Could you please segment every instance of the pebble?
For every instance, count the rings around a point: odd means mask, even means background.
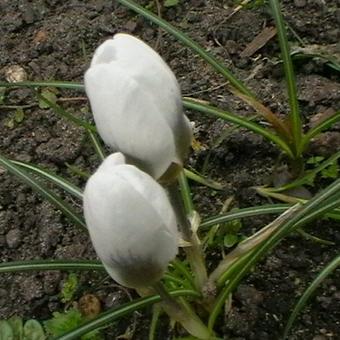
[[[5,78],[8,82],[12,83],[19,82],[27,80],[27,74],[23,67],[22,67],[19,65],[12,65],[8,67],[5,72]]]
[[[263,294],[255,288],[251,286],[244,285],[240,285],[237,290],[235,294],[235,298],[236,298],[240,301],[246,305],[257,305],[263,301]]]
[[[18,247],[21,241],[21,233],[20,229],[16,228],[9,231],[6,235],[6,240],[8,247],[14,249]]]
[[[105,297],[104,304],[106,308],[109,308],[120,305],[124,299],[125,295],[122,291],[118,291],[116,292],[110,293]]]

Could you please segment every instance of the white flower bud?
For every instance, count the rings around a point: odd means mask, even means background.
[[[175,215],[164,189],[151,177],[134,166],[125,164],[125,157],[120,153],[115,153],[106,158],[95,173],[91,176],[86,185],[84,196],[84,214],[94,248],[109,274],[117,282],[128,287],[137,288],[148,286],[161,278],[168,264],[177,254],[179,237]]]
[[[179,85],[173,73],[160,56],[151,48],[140,40],[127,34],[116,34],[114,38],[106,41],[96,49],[90,67],[85,75],[85,87],[91,106],[98,131],[105,143],[114,149],[123,153],[131,163],[136,165],[158,180],[164,174],[172,164],[182,165],[190,146],[192,135],[191,125],[183,112]]]

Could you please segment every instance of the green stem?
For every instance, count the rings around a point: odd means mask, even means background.
[[[170,317],[178,322],[192,335],[200,339],[209,340],[213,338],[213,335],[203,323],[197,315],[193,311],[184,308],[168,293],[166,289],[160,281],[152,286],[161,297],[162,301],[162,307],[165,311]]]
[[[189,242],[191,245],[184,248],[187,256],[188,261],[193,272],[195,277],[195,286],[200,292],[207,279],[207,273],[204,259],[202,251],[201,246],[195,232],[192,231],[191,225],[187,217],[177,185],[176,183],[170,185],[167,187],[169,195],[170,201],[173,207],[176,214],[182,235],[185,241]]]

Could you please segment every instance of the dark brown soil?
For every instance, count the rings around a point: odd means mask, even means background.
[[[117,32],[132,33],[155,47],[158,35],[157,28],[113,1],[103,0],[78,1],[44,0],[0,0],[0,79],[4,80],[9,66],[16,65],[23,67],[29,80],[69,80],[81,82],[95,47]],[[291,308],[298,297],[320,269],[335,256],[340,243],[339,227],[329,222],[319,222],[309,228],[313,234],[335,242],[334,246],[321,245],[294,235],[286,240],[266,258],[242,284],[235,294],[230,312],[219,321],[218,330],[225,339],[279,339]],[[274,25],[266,6],[242,10],[228,18],[235,5],[234,1],[192,0],[181,0],[178,6],[164,10],[164,17],[193,38],[220,59],[260,97],[272,109],[282,114],[287,111],[286,91],[275,38],[248,58],[241,58],[240,54],[264,27]],[[220,144],[212,148],[214,142],[228,126],[225,122],[209,118],[194,112],[188,112],[188,117],[195,122],[195,137],[201,144],[200,150],[193,152],[188,162],[194,169],[201,170],[206,156],[211,150],[211,157],[206,171],[212,178],[225,184],[226,190],[216,192],[196,184],[192,185],[195,203],[203,217],[218,213],[227,198],[234,194],[236,206],[243,207],[264,203],[264,199],[256,195],[253,186],[268,183],[279,151],[261,137],[242,130],[235,130]],[[33,259],[73,259],[96,258],[87,234],[70,224],[64,216],[29,188],[0,168],[0,252],[2,262]],[[0,107],[0,152],[12,159],[27,161],[49,168],[83,187],[85,181],[71,172],[66,163],[90,171],[98,165],[98,161],[84,132],[47,109],[39,109],[34,93],[29,89],[19,89],[6,92],[5,105],[32,105],[24,110],[24,119],[20,123],[13,121],[13,110]],[[8,274],[0,276],[0,318],[7,318],[15,314],[28,318],[49,319],[53,311],[62,311],[65,307],[58,295],[67,274],[58,272],[41,272],[32,274]],[[177,75],[184,95],[202,99],[241,115],[252,114],[249,108],[228,92],[223,79],[199,58],[169,35],[163,34],[158,49]],[[313,44],[328,46],[339,42],[340,9],[338,0],[296,0],[283,2],[283,13],[290,26],[307,46]],[[340,293],[338,272],[326,279],[295,325],[290,339],[311,339],[316,340],[339,339]],[[301,109],[307,123],[318,113],[339,107],[340,91],[337,74],[319,61],[309,60],[296,64]],[[80,276],[82,287],[77,293],[77,300],[85,293],[94,293],[101,298],[104,309],[129,300],[129,294],[98,274],[84,274]],[[134,325],[133,339],[146,339],[150,312],[126,319],[105,331],[107,339],[112,339],[123,333],[129,325]],[[59,91],[58,98],[65,100],[62,105],[79,116],[90,118],[87,102],[82,99],[71,101],[67,99],[84,95],[71,91]],[[339,130],[337,125],[325,138],[315,142],[311,152],[325,154],[340,149]],[[242,233],[248,235],[266,223],[269,218],[244,220]],[[164,319],[158,339],[166,339],[170,336]],[[296,37],[290,32],[290,40],[297,44]],[[76,206],[81,210],[80,202],[70,201]],[[139,1],[145,5],[149,1]]]

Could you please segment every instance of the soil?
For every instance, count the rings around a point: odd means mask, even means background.
[[[65,80],[81,82],[95,47],[118,32],[132,33],[155,46],[174,71],[181,85],[183,95],[202,99],[241,115],[251,115],[251,110],[229,92],[222,77],[218,75],[203,61],[169,35],[163,33],[159,41],[157,28],[117,3],[107,0],[71,1],[51,0],[1,0],[0,45],[0,79],[5,81],[10,66],[17,65],[23,68],[29,80]],[[265,258],[235,292],[230,310],[219,322],[217,329],[225,339],[279,339],[290,311],[296,300],[322,267],[334,257],[340,244],[340,231],[335,224],[328,221],[315,223],[309,230],[315,235],[333,241],[335,245],[324,245],[307,240],[298,235],[292,235]],[[276,39],[272,39],[249,57],[243,58],[239,55],[265,27],[274,25],[266,6],[245,8],[231,16],[235,1],[191,0],[180,0],[178,5],[164,10],[163,17],[188,34],[221,60],[240,78],[273,110],[281,114],[287,113],[287,99]],[[200,171],[209,152],[210,160],[205,171],[210,177],[224,184],[226,189],[217,192],[192,182],[193,197],[197,208],[203,217],[218,213],[227,197],[234,196],[234,206],[245,207],[268,202],[255,193],[253,186],[268,183],[279,154],[277,149],[261,137],[240,129],[231,131],[221,143],[215,146],[215,141],[229,125],[224,122],[193,112],[187,112],[188,117],[195,122],[195,136],[201,147],[191,153],[188,165]],[[95,255],[87,234],[70,224],[61,213],[26,186],[0,168],[0,253],[2,262],[35,259],[94,259]],[[23,119],[13,119],[15,111],[0,106],[0,152],[12,159],[31,162],[50,169],[83,187],[84,179],[70,170],[69,164],[88,171],[95,169],[99,162],[84,131],[47,109],[39,108],[34,92],[30,89],[23,88],[6,92],[4,105],[26,105]],[[49,319],[54,311],[62,311],[65,307],[60,298],[60,290],[67,277],[65,272],[38,272],[33,274],[1,274],[0,279],[0,318],[7,318],[15,314],[26,318]],[[283,13],[290,27],[289,38],[298,46],[297,36],[307,45],[333,46],[339,42],[340,9],[338,0],[295,0],[283,2]],[[296,322],[289,339],[306,339],[316,340],[339,339],[340,302],[339,271],[328,277]],[[309,59],[296,64],[300,104],[306,125],[311,124],[316,115],[339,107],[340,89],[337,74],[319,60]],[[76,300],[86,293],[93,293],[100,298],[104,310],[128,301],[132,293],[118,286],[101,274],[88,273],[79,276],[81,287],[76,294]],[[103,332],[108,340],[124,333],[129,326],[132,339],[147,339],[150,311],[127,318]],[[64,107],[80,117],[91,119],[88,105],[80,93],[64,89],[56,94]],[[340,129],[338,125],[315,141],[309,155],[326,155],[340,148]],[[258,217],[243,221],[242,234],[249,235],[271,219]],[[173,336],[164,319],[157,339],[167,339]],[[81,202],[68,200],[81,211]],[[210,254],[214,261],[218,249]],[[146,6],[149,1],[139,1]]]

